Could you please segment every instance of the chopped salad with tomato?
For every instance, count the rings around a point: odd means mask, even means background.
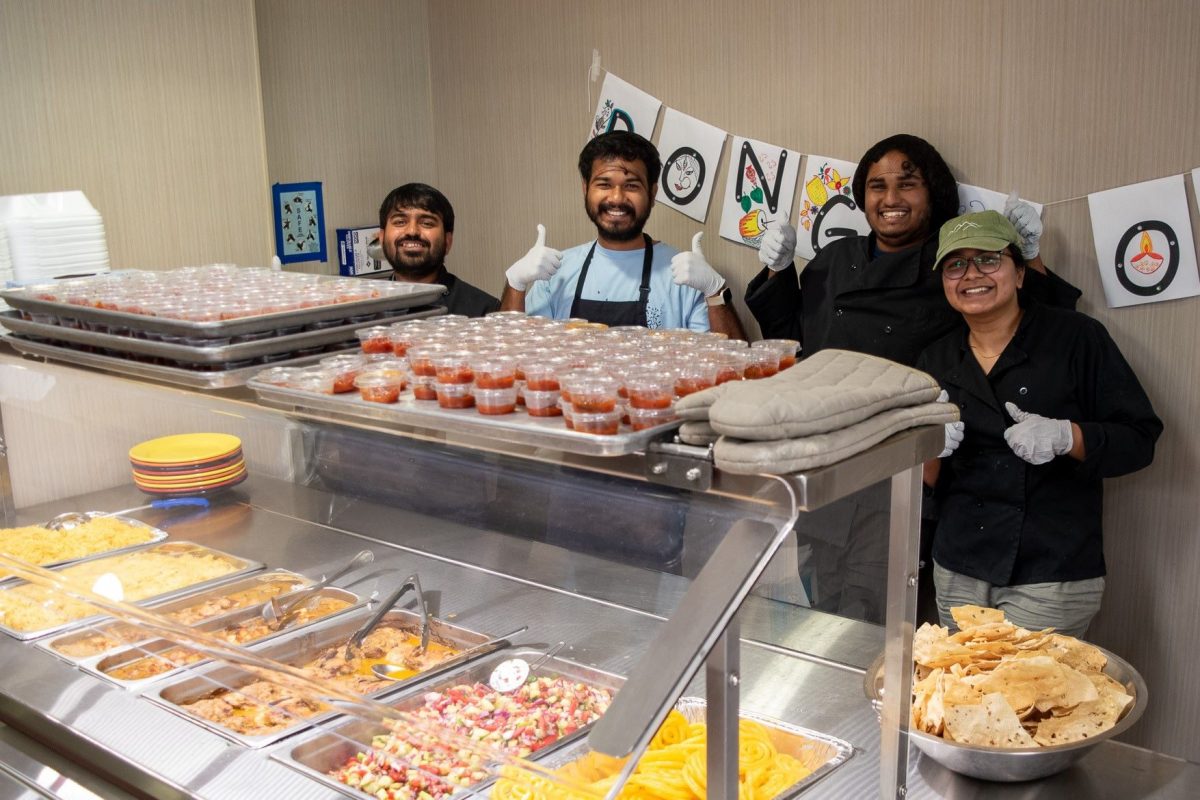
[[[456,685],[444,691],[425,693],[423,706],[410,713],[447,728],[481,743],[523,758],[599,719],[612,700],[610,691],[564,678],[533,677],[512,693],[501,693],[482,683]],[[330,775],[381,800],[436,800],[487,778],[483,756],[477,752],[448,745],[427,734],[400,730],[374,737],[371,753],[360,753]]]

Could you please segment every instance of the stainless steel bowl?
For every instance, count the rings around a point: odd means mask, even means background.
[[[910,741],[925,755],[954,772],[980,779],[1001,782],[1018,782],[1042,778],[1064,770],[1080,759],[1099,742],[1119,735],[1135,724],[1144,712],[1148,701],[1146,685],[1139,673],[1127,662],[1103,648],[1097,648],[1108,658],[1104,672],[1123,685],[1126,691],[1134,697],[1134,702],[1112,728],[1083,741],[1048,747],[1005,749],[959,744],[922,732],[909,730]],[[881,699],[883,686],[882,653],[868,669],[864,678],[864,692],[874,704]]]

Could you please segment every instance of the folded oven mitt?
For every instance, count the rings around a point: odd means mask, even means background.
[[[739,439],[769,441],[806,437],[843,429],[891,409],[915,406],[935,401],[940,392],[938,383],[926,373],[880,358],[860,353],[832,349],[821,351],[770,378],[755,381],[731,382],[682,398],[676,404],[677,414],[686,420],[707,420],[717,433]]]
[[[690,394],[676,400],[675,409],[677,416],[683,420],[708,422],[710,408],[724,393],[731,386],[740,383],[735,381],[717,385],[708,389]]]
[[[834,463],[862,451],[907,428],[953,422],[959,419],[958,406],[942,402],[927,402],[919,405],[888,409],[839,429],[793,438],[751,441],[722,435],[714,447],[714,463],[717,468],[731,473],[750,474],[785,474],[812,469]]]
[[[706,420],[685,421],[678,430],[679,439],[688,445],[699,446],[707,446],[716,442],[721,437]]]

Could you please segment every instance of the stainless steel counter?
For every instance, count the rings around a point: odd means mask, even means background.
[[[44,798],[59,798],[66,800],[132,800],[133,796],[115,786],[100,779],[58,753],[52,751],[10,727],[0,724],[0,800],[40,800]]]
[[[418,571],[438,613],[477,630],[503,632],[525,621],[531,626],[521,643],[567,641],[571,659],[624,674],[683,596],[688,581],[678,576],[622,566],[548,545],[483,531],[279,481],[253,477],[210,511],[197,515],[185,510],[139,512],[137,516],[184,538],[307,574],[317,574],[370,542],[377,555],[376,570]],[[252,797],[329,798],[340,796],[258,753],[237,747],[144,700],[84,674],[33,647],[7,638],[0,640],[0,717],[93,771],[153,797],[248,798]],[[743,707],[841,737],[856,746],[857,755],[807,793],[806,797],[873,798],[878,790],[878,725],[861,692],[862,670],[883,646],[883,629],[752,597],[743,621]],[[960,778],[913,753],[908,797],[942,798],[1192,798],[1200,796],[1200,767],[1116,743],[1104,743],[1076,768],[1053,778],[1028,785],[1004,786]],[[116,510],[146,502],[131,486],[21,511],[21,522],[37,522],[70,509]],[[788,651],[792,646],[819,655],[816,659]],[[688,692],[703,694],[702,678]]]

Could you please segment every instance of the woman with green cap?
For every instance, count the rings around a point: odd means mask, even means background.
[[[916,366],[934,376],[962,411],[963,430],[956,447],[949,434],[943,457],[926,465],[925,482],[935,487],[939,519],[933,545],[934,577],[941,624],[953,627],[949,608],[969,604],[1000,608],[1013,623],[1032,629],[1050,627],[1081,637],[1100,606],[1105,572],[1101,535],[1102,479],[1131,473],[1150,464],[1162,426],[1137,378],[1101,323],[1083,314],[1021,300],[1026,269],[1018,247],[1022,239],[1003,214],[987,211],[955,217],[941,227],[935,268],[940,270],[945,297],[966,323],[926,348]]]

